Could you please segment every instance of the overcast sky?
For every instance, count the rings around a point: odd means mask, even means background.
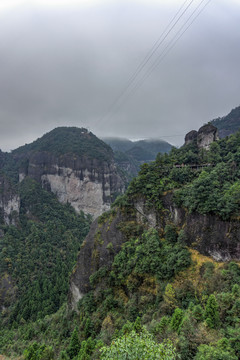
[[[34,140],[54,128],[60,126],[71,126],[86,127],[99,136],[116,136],[134,139],[145,138],[162,138],[178,146],[182,144],[184,136],[190,130],[197,129],[205,123],[217,117],[226,115],[233,108],[240,105],[240,0],[211,0],[194,22],[191,22],[208,0],[189,0],[144,0],[0,0],[0,149],[7,151]],[[127,90],[128,81],[161,35],[164,40]],[[162,57],[185,27],[191,25],[162,60]],[[165,33],[163,32],[182,6],[182,8]],[[160,61],[159,66],[152,65]],[[193,11],[195,12],[186,24]],[[120,100],[112,106],[116,99]]]

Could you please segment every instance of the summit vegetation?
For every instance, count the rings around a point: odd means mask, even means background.
[[[88,156],[86,157],[96,159],[109,162],[113,155],[111,148],[109,146],[86,129],[85,128],[69,127],[58,127],[43,136],[35,141],[29,144],[24,145],[13,151],[13,155],[25,154],[29,152],[46,152],[51,153],[57,156],[69,154],[68,155]]]

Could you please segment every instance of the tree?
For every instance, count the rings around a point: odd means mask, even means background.
[[[170,325],[172,329],[178,332],[180,328],[181,323],[183,318],[184,312],[180,308],[176,308],[172,316],[172,317]]]
[[[205,345],[200,345],[198,349],[198,352],[195,358],[195,360],[236,360],[238,359],[235,355],[228,351],[222,349],[218,347],[211,346]]]
[[[208,327],[216,329],[219,325],[220,324],[220,320],[218,308],[218,304],[214,295],[212,294],[211,294],[208,299],[205,310],[204,315],[204,317],[208,326]]]
[[[71,359],[72,359],[76,356],[77,356],[80,349],[80,342],[78,336],[78,330],[76,326],[71,336],[70,343],[67,349],[67,352],[70,358]]]
[[[122,360],[126,359],[131,360],[141,359],[148,360],[155,360],[159,359],[164,360],[172,360],[176,359],[175,349],[170,341],[163,343],[159,344],[154,341],[152,336],[144,326],[142,332],[138,334],[135,330],[132,331],[128,334],[121,337],[116,340],[112,341],[110,346],[103,347],[100,349],[101,355],[100,359],[103,360]]]
[[[174,309],[176,306],[176,298],[175,291],[171,284],[169,283],[168,283],[165,289],[165,292],[163,296],[165,302],[170,311]]]

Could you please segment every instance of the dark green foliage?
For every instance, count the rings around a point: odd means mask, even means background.
[[[196,305],[193,309],[193,317],[198,321],[202,321],[204,316],[204,312],[201,306],[202,305]]]
[[[223,137],[224,136],[226,132],[226,135],[229,135],[239,130],[240,126],[240,106],[232,110],[228,115],[223,117],[224,118],[219,118],[211,121],[212,124],[220,130],[220,135],[221,133]]]
[[[162,335],[164,334],[166,330],[168,325],[169,325],[170,320],[168,316],[163,316],[160,321],[154,328],[152,331],[154,334],[155,335]]]
[[[197,356],[196,354],[195,360],[238,360],[237,356],[236,356],[231,352],[233,351],[228,351],[219,347],[210,346],[206,345],[201,345],[200,347],[199,345]]]
[[[78,334],[78,329],[76,326],[71,336],[70,343],[67,349],[67,353],[68,353],[70,359],[72,359],[76,356],[78,355],[80,348],[80,342]]]
[[[90,291],[79,301],[78,306],[79,310],[85,311],[84,312],[84,314],[88,315],[92,313],[95,310],[96,306],[96,305],[93,292],[91,291]]]
[[[87,360],[91,359],[91,355],[93,352],[96,346],[96,341],[89,337],[88,339],[81,342],[81,347],[77,357],[77,360]]]
[[[45,151],[53,154],[57,156],[68,154],[74,154],[80,156],[85,156],[103,161],[109,161],[113,157],[113,153],[110,147],[101,140],[96,137],[95,135],[83,128],[71,127],[59,127],[42,136],[42,137],[32,143],[23,146],[11,152],[15,155],[30,152]]]
[[[134,330],[138,333],[140,333],[143,329],[141,319],[142,318],[138,317],[137,318],[134,323],[133,327],[133,331]]]
[[[100,280],[101,279],[105,277],[108,272],[108,268],[106,266],[102,266],[99,270],[90,276],[90,278],[89,278],[91,286],[93,286],[99,282]]]
[[[50,360],[54,359],[54,353],[52,348],[45,345],[40,345],[35,342],[26,349],[24,353],[24,359],[27,360]]]
[[[170,190],[174,190],[174,200],[178,206],[183,206],[191,212],[197,211],[202,214],[216,214],[225,220],[237,214],[240,209],[240,185],[239,178],[240,174],[239,170],[240,160],[240,131],[229,138],[223,139],[217,143],[212,143],[209,151],[198,148],[196,142],[178,149],[173,148],[169,154],[159,154],[154,162],[142,166],[137,178],[132,181],[127,191],[127,195],[129,199],[134,199],[140,196],[145,198],[148,206],[160,211],[163,207],[162,198],[163,194]]]
[[[177,229],[175,225],[169,224],[170,225],[166,225],[164,229],[165,234],[165,238],[168,242],[173,243],[175,243],[176,242],[178,238]]]
[[[172,318],[170,324],[170,325],[173,330],[178,332],[180,328],[180,326],[182,322],[184,314],[183,310],[179,309],[181,308],[176,308],[172,316]]]
[[[35,320],[43,317],[48,314],[56,312],[66,299],[68,291],[68,277],[76,261],[76,256],[82,241],[89,229],[89,219],[85,218],[84,213],[77,215],[70,205],[61,205],[57,200],[55,196],[41,189],[40,185],[30,179],[26,179],[21,183],[20,190],[21,195],[20,222],[19,227],[9,227],[3,226],[5,234],[0,240],[0,273],[7,271],[18,285],[18,292],[17,297],[11,307],[10,323],[25,321],[30,319]]]
[[[213,294],[209,296],[206,306],[204,314],[204,317],[206,320],[207,325],[211,328],[215,328],[216,329],[220,324],[219,313],[218,308],[218,304],[214,295]]]
[[[120,252],[115,257],[113,264],[113,269],[111,275],[116,284],[121,284],[127,276],[133,272],[140,275],[147,274],[155,275],[160,279],[168,279],[170,278],[186,267],[190,265],[190,255],[187,249],[183,246],[179,244],[174,244],[167,242],[161,242],[157,231],[153,229],[144,233],[141,238],[133,239],[125,244]]]

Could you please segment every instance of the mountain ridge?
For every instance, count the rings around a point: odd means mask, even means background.
[[[211,123],[218,128],[220,138],[223,138],[232,134],[236,132],[240,129],[240,106],[237,107],[230,111],[230,113],[225,116],[212,120]]]

